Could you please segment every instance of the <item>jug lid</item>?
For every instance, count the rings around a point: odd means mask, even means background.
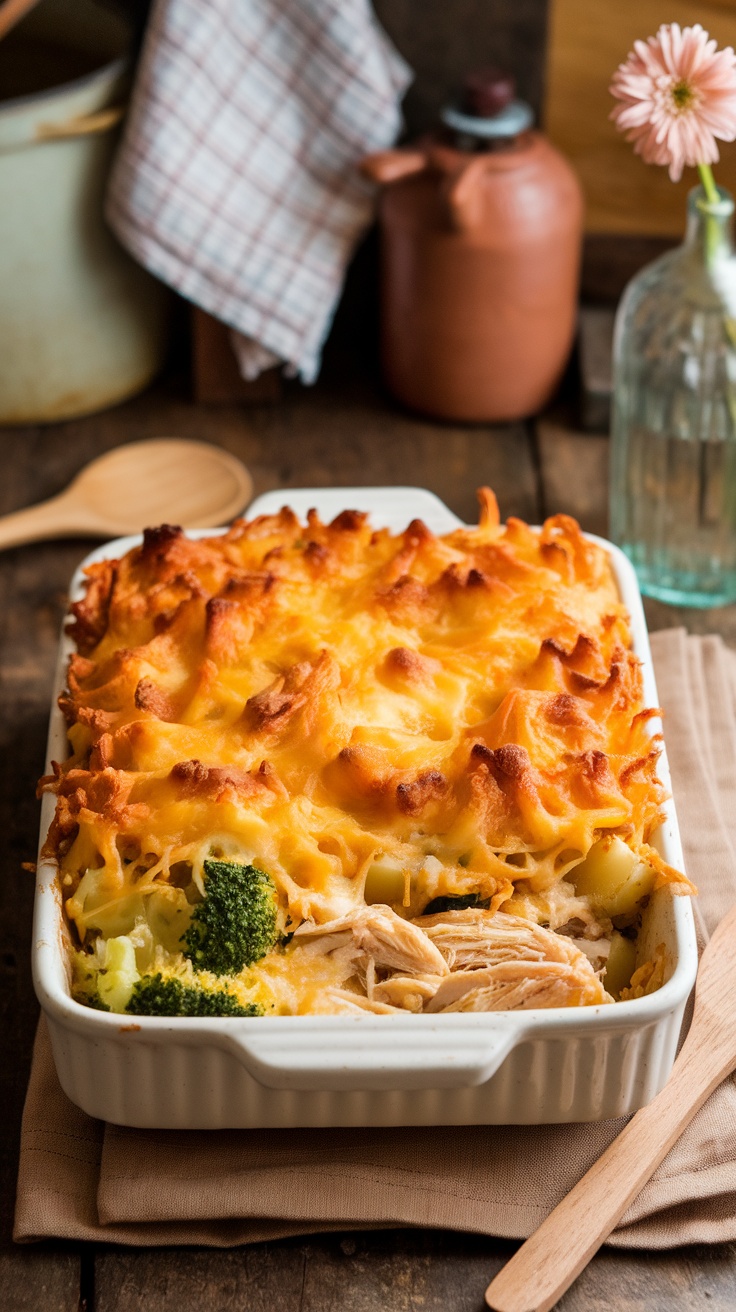
[[[452,104],[444,107],[441,111],[441,121],[455,132],[486,139],[513,138],[528,130],[533,124],[534,114],[530,105],[520,100],[513,100],[498,113],[490,117],[481,117],[464,112]]]
[[[516,88],[515,79],[505,70],[494,65],[473,70],[465,76],[458,99],[442,109],[441,118],[444,125],[460,136],[490,141],[500,141],[516,137],[527,131],[533,124],[533,111],[527,103],[515,97]]]

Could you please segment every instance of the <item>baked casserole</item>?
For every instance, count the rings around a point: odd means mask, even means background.
[[[74,645],[62,705],[71,755],[40,783],[58,799],[43,853],[58,862],[76,1000],[117,1013],[191,1016],[482,1011],[582,1006],[635,997],[658,988],[666,965],[661,951],[634,970],[641,911],[655,888],[692,889],[650,844],[666,799],[656,771],[660,744],[648,722],[660,712],[644,705],[640,670],[606,552],[566,516],[553,516],[538,530],[512,517],[502,526],[493,492],[480,490],[480,524],[437,536],[415,519],[401,535],[372,528],[366,513],[347,510],[327,525],[312,511],[303,524],[291,510],[237,522],[226,534],[192,540],[170,525],[146,531],[141,547],[88,567],[85,596],[71,608]]]

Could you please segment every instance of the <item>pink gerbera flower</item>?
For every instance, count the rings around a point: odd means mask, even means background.
[[[672,181],[680,180],[684,166],[710,165],[719,159],[716,137],[727,142],[736,139],[736,55],[731,47],[718,51],[716,43],[699,24],[681,29],[677,23],[661,26],[656,36],[634,42],[634,48],[614,75],[610,91],[620,102],[610,116],[646,162],[667,165]]]

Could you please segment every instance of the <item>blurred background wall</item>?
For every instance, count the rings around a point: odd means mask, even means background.
[[[519,95],[530,102],[538,114],[542,108],[548,0],[374,0],[374,8],[381,22],[417,74],[404,103],[409,136],[432,125],[440,108],[469,69],[485,64],[497,64],[509,69],[517,77]]]
[[[736,46],[736,0],[567,0],[550,0],[543,118],[548,132],[573,162],[586,190],[588,232],[597,233],[645,234],[679,236],[683,231],[686,193],[698,181],[694,171],[688,168],[679,184],[672,185],[666,169],[645,165],[608,119],[613,103],[607,89],[612,71],[625,57],[634,40],[652,35],[663,22],[701,23],[721,46]],[[716,181],[733,192],[736,188],[736,144],[721,146],[721,161],[716,171]]]

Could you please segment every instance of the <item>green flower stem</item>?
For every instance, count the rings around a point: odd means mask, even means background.
[[[705,253],[706,261],[709,267],[713,266],[717,257],[719,242],[719,225],[716,216],[709,212],[710,207],[718,205],[720,198],[710,165],[706,164],[698,164],[698,170],[705,199],[699,203],[705,219]]]
[[[710,207],[719,204],[720,197],[711,166],[707,164],[698,164],[698,170],[705,198],[700,204],[705,220],[705,254],[706,262],[711,269],[714,265],[718,254],[719,236],[719,227],[716,215],[709,211]],[[726,333],[733,349],[736,350],[736,322],[727,313],[723,318]],[[733,428],[736,433],[736,397],[730,384],[728,390],[728,404]],[[701,449],[701,460],[704,453]]]
[[[706,198],[709,205],[718,203],[720,198],[719,193],[713,175],[711,166],[707,164],[699,164],[698,169],[701,181]]]

